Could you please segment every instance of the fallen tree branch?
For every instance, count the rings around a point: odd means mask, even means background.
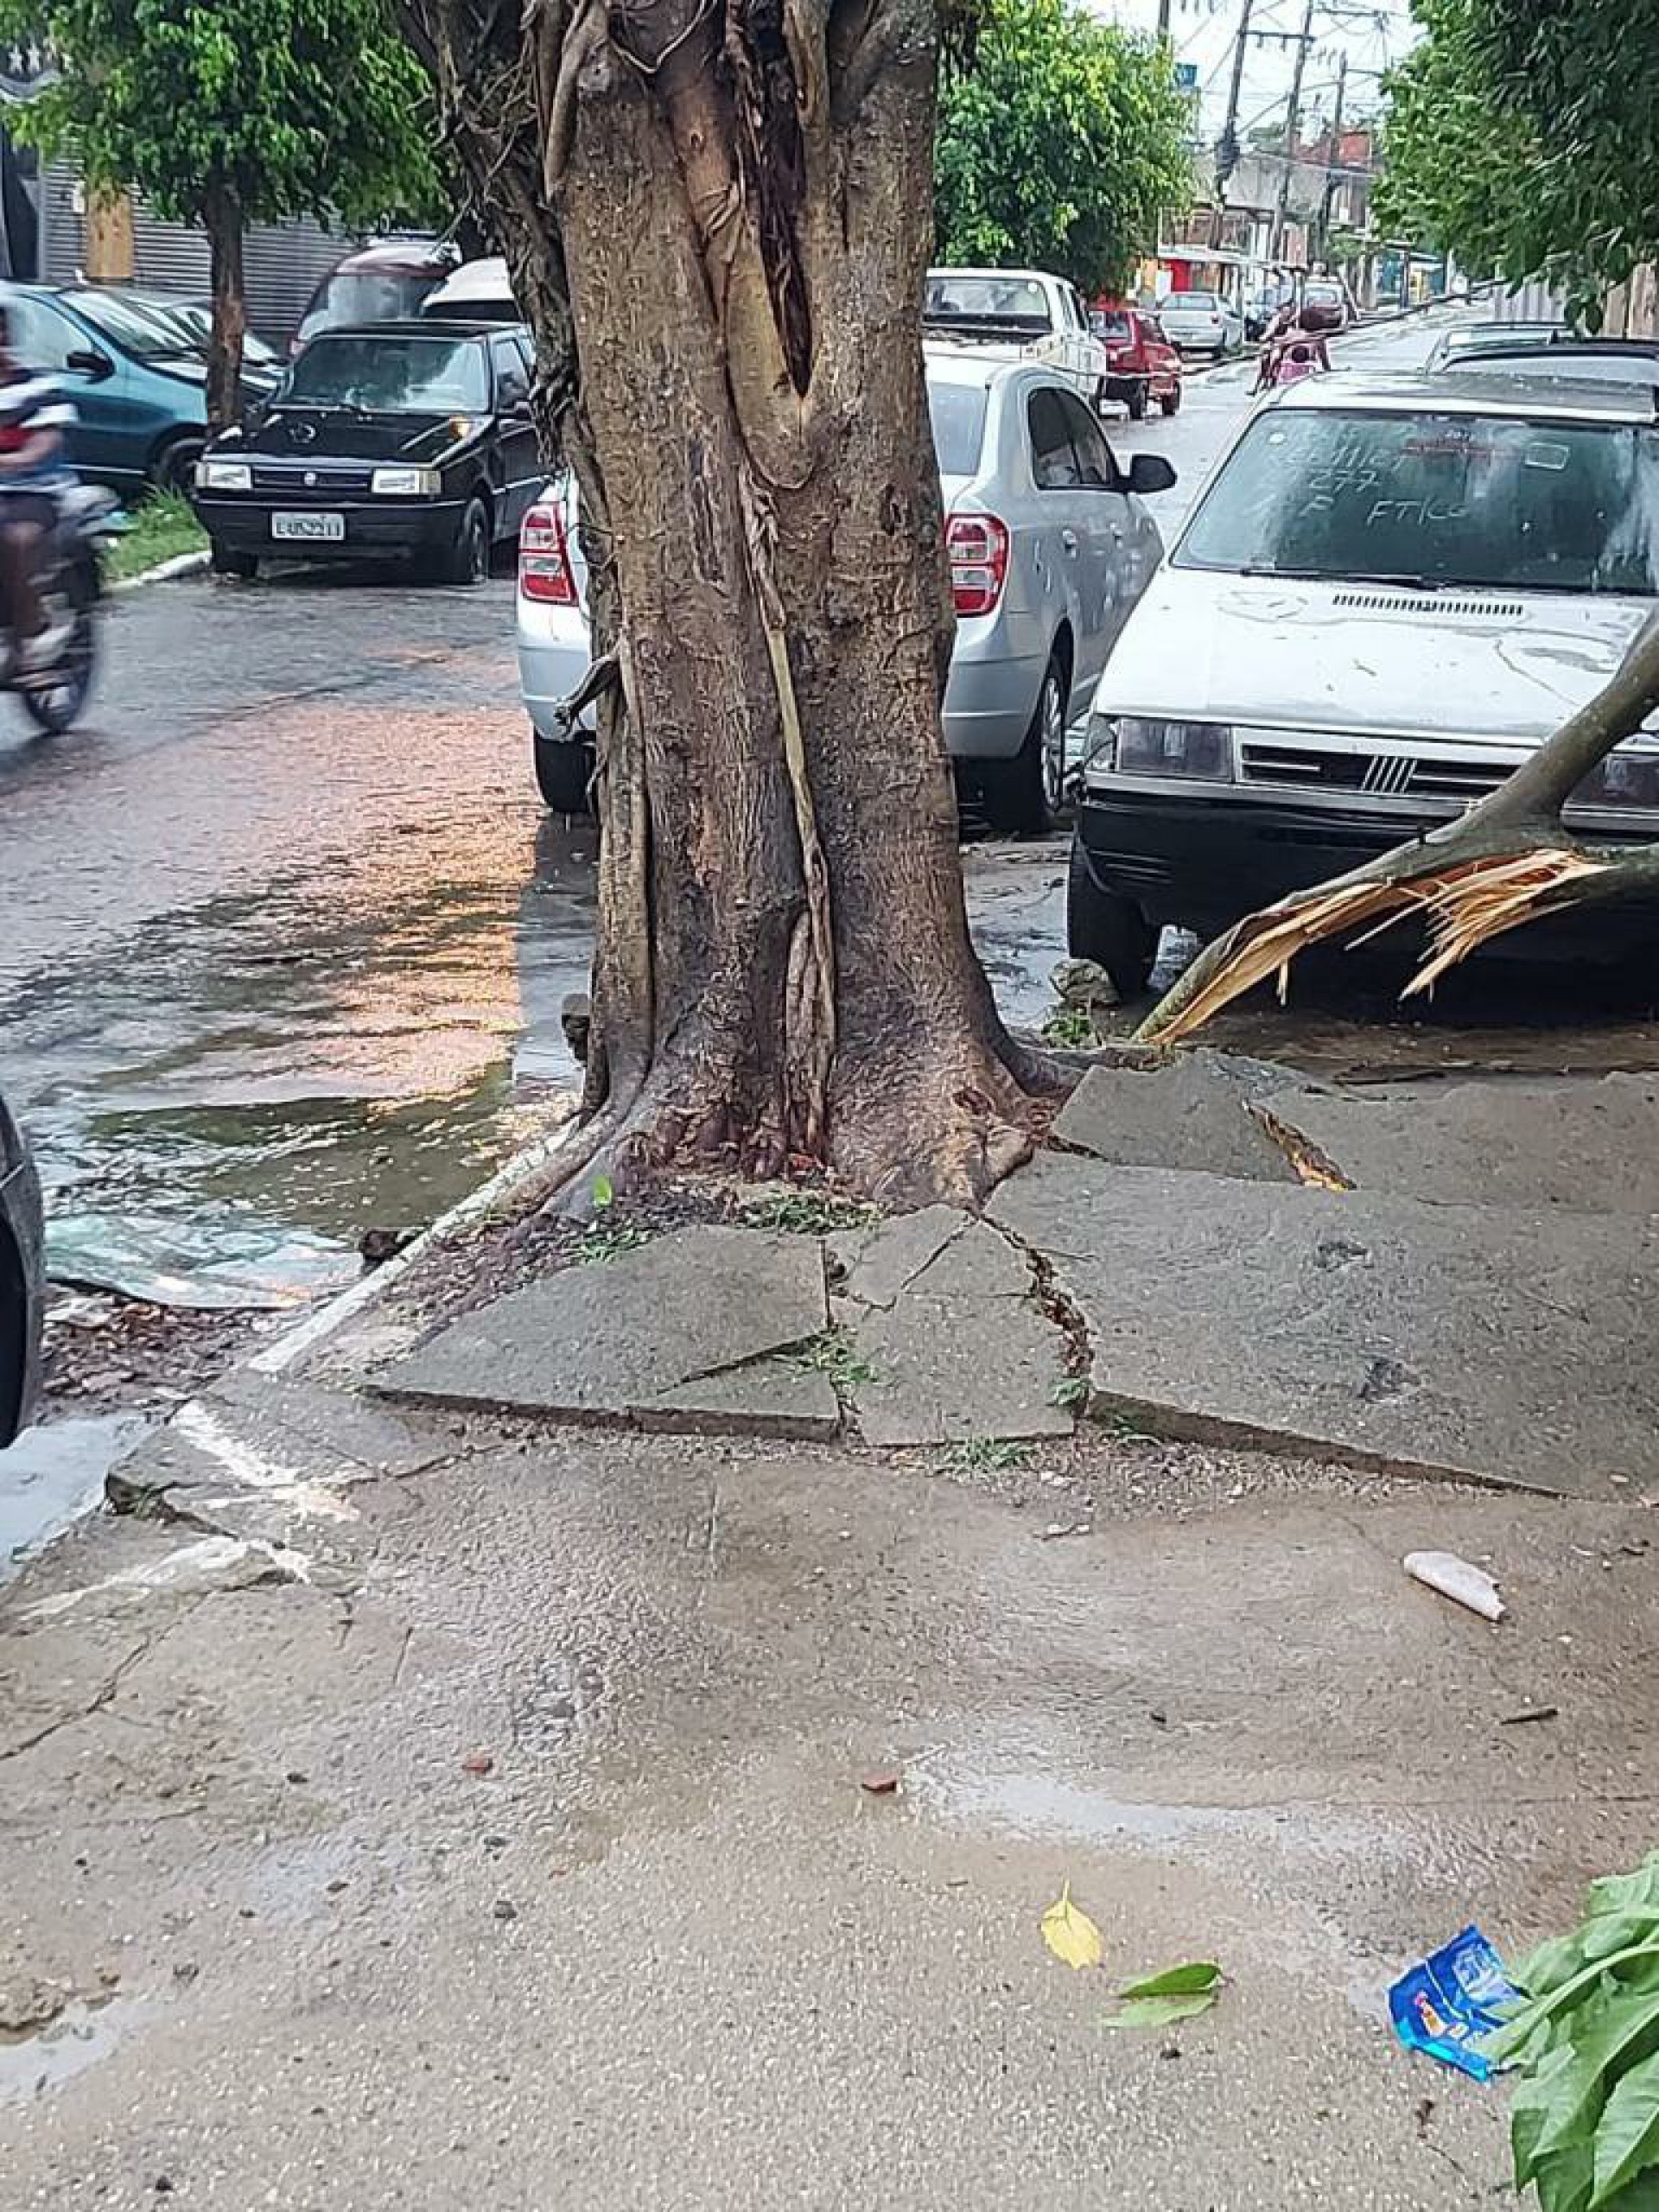
[[[1659,889],[1659,847],[1588,848],[1561,827],[1561,809],[1593,768],[1659,709],[1659,613],[1649,616],[1602,690],[1491,793],[1457,819],[1350,871],[1245,917],[1206,947],[1139,1027],[1137,1039],[1166,1045],[1192,1033],[1253,985],[1276,974],[1282,999],[1293,959],[1310,946],[1370,925],[1370,934],[1415,914],[1429,927],[1429,956],[1405,988],[1404,997],[1427,991],[1447,969],[1497,936],[1573,905]]]

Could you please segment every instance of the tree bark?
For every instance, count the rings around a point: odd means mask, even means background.
[[[597,785],[602,846],[587,1151],[618,1180],[690,1159],[767,1175],[806,1162],[886,1197],[977,1198],[1031,1149],[1030,1071],[1004,1034],[969,938],[938,699],[950,640],[938,486],[923,383],[918,311],[931,234],[935,28],[930,0],[586,0],[575,14],[531,11],[519,69],[494,80],[532,91],[541,172],[563,256],[549,252],[546,219],[515,208],[514,158],[486,186],[511,260],[532,265],[526,305],[542,329],[537,287],[559,259],[581,380],[550,410],[580,485],[595,581],[596,641],[615,648],[620,683],[601,718]],[[423,7],[456,143],[486,76],[437,0]]]
[[[241,209],[228,193],[219,188],[210,194],[203,212],[210,250],[212,319],[206,399],[207,427],[210,436],[239,422],[241,412],[241,374],[246,323],[243,255],[245,224]]]
[[[1414,915],[1429,924],[1430,955],[1407,988],[1407,996],[1427,988],[1446,969],[1497,935],[1573,906],[1659,892],[1659,846],[1587,847],[1563,827],[1562,809],[1587,775],[1622,741],[1643,728],[1659,709],[1659,613],[1649,616],[1603,689],[1494,791],[1454,821],[1337,877],[1244,918],[1205,948],[1142,1022],[1136,1036],[1146,1042],[1172,1043],[1192,1033],[1256,982],[1276,974],[1283,990],[1290,963],[1307,945]]]

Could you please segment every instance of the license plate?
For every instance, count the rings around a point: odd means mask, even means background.
[[[271,517],[271,534],[274,539],[314,542],[341,542],[345,537],[345,515],[338,512],[301,512],[273,513]]]

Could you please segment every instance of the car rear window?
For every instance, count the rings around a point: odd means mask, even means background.
[[[1217,296],[1211,293],[1193,291],[1169,295],[1159,302],[1161,312],[1190,308],[1208,312],[1213,311],[1217,305]]]
[[[1459,365],[1470,373],[1508,377],[1553,378],[1651,387],[1659,386],[1659,350],[1653,355],[1637,353],[1573,353],[1557,347],[1541,346],[1535,350],[1512,353],[1478,349],[1471,361],[1466,350]]]
[[[1014,319],[1040,321],[1046,326],[1051,320],[1048,301],[1041,285],[1030,279],[992,275],[973,277],[945,271],[928,277],[925,308],[927,317],[939,319]]]
[[[987,409],[987,391],[982,385],[930,381],[926,391],[938,467],[942,476],[969,476],[977,473]]]
[[[1128,314],[1121,310],[1095,310],[1091,317],[1091,322],[1096,335],[1105,339],[1125,340],[1133,336],[1133,330]]]
[[[1274,410],[1252,424],[1211,486],[1173,554],[1174,565],[1241,573],[1597,594],[1659,594],[1659,433],[1644,426],[1478,415],[1354,411],[1322,409]]]

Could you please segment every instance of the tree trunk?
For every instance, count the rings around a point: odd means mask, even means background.
[[[975,1199],[1030,1150],[1033,1071],[1005,1037],[969,939],[938,696],[951,632],[920,350],[920,295],[931,234],[935,28],[929,0],[665,0],[635,10],[592,0],[523,57],[537,96],[541,170],[557,222],[581,374],[581,403],[560,410],[560,429],[582,492],[601,644],[614,643],[620,694],[601,719],[598,798],[603,831],[588,1149],[617,1179],[684,1160],[726,1163],[760,1175],[806,1162],[884,1196]],[[536,259],[534,235],[513,244],[522,187],[509,162],[489,188],[514,268]],[[438,60],[453,130],[479,85],[452,65]]]
[[[203,213],[210,246],[212,319],[206,399],[208,433],[211,436],[238,422],[241,412],[241,372],[246,323],[243,259],[244,219],[239,206],[222,189],[210,195]]]

